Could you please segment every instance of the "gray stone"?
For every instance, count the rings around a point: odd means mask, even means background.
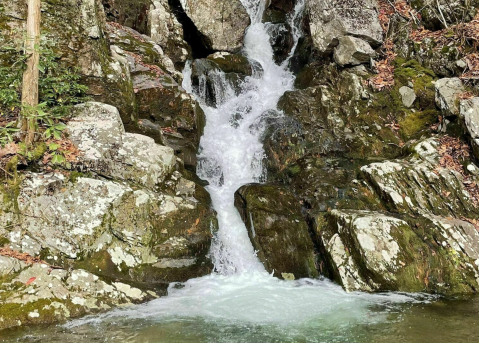
[[[459,115],[458,96],[466,91],[462,83],[462,81],[458,78],[445,78],[439,80],[435,82],[436,94],[436,105],[443,111],[446,116],[455,116]]]
[[[475,155],[479,158],[479,99],[478,97],[470,99],[461,101],[460,106],[460,115],[464,120],[467,131],[470,135]]]
[[[399,89],[399,91],[403,104],[408,108],[412,107],[417,97],[413,89],[409,87],[405,86],[404,86]]]
[[[152,188],[159,186],[172,171],[176,163],[176,159],[173,149],[156,144],[152,138],[135,134],[125,133],[124,128],[117,109],[109,105],[98,103],[88,103],[75,106],[75,117],[68,123],[66,131],[75,145],[82,153],[76,165],[82,168],[110,178],[128,181]]]
[[[250,23],[250,18],[246,10],[243,6],[240,0],[180,0],[184,10],[188,16],[193,22],[201,33],[205,36],[206,40],[205,42],[208,48],[221,51],[234,51],[241,48],[245,31]]]
[[[319,0],[308,2],[310,17],[310,28],[314,46],[319,52],[330,52],[339,42],[339,38],[346,36],[353,36],[364,40],[376,46],[378,46],[383,40],[383,31],[380,25],[378,17],[378,5],[376,0]]]
[[[342,66],[347,65],[359,65],[365,63],[369,63],[370,59],[376,56],[375,52],[368,43],[361,39],[353,37],[346,36],[339,38],[339,45],[335,48],[334,53],[334,58],[337,63]]]

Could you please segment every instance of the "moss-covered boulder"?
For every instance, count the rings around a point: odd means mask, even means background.
[[[248,229],[248,233],[260,260],[264,264],[267,271],[285,279],[308,277],[316,277],[315,255],[307,224],[301,213],[301,208],[298,200],[285,189],[273,186],[259,185],[253,185],[242,186],[235,194],[235,205],[239,211]]]
[[[327,214],[318,215],[315,219],[315,225],[326,273],[342,285],[348,291],[383,291],[426,292],[443,294],[474,293],[479,285],[479,276],[477,263],[479,255],[478,233],[474,226],[468,222],[442,217],[426,215],[425,217],[405,217],[399,218],[386,213],[363,211],[341,211],[335,210]]]

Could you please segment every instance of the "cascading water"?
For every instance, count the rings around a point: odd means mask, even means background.
[[[207,122],[201,142],[198,175],[209,182],[208,190],[218,215],[219,228],[211,248],[211,256],[215,266],[215,273],[205,277],[191,280],[179,287],[171,284],[167,296],[138,307],[114,311],[102,316],[73,322],[74,326],[121,317],[148,319],[160,322],[200,318],[207,320],[252,324],[275,325],[288,328],[314,323],[316,328],[328,328],[340,322],[347,323],[371,322],[383,320],[385,311],[372,316],[371,306],[414,301],[410,296],[396,294],[383,294],[369,295],[356,293],[348,294],[330,281],[305,279],[294,281],[282,281],[267,273],[257,258],[243,222],[234,206],[234,192],[244,184],[265,180],[262,165],[264,153],[261,141],[261,120],[268,110],[275,110],[279,99],[286,91],[293,89],[294,75],[288,70],[289,58],[281,65],[275,64],[267,24],[261,23],[265,0],[241,0],[253,20],[245,36],[244,53],[249,59],[260,64],[263,71],[247,78],[238,96],[221,71],[210,77],[215,81],[216,107],[206,105],[206,92],[203,81],[194,91],[191,82],[191,68],[187,66],[184,73],[184,88],[195,95],[201,103],[207,118]],[[296,45],[301,33],[299,27],[306,0],[298,0],[294,14],[290,19]]]

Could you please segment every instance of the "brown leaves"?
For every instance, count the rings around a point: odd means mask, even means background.
[[[438,151],[441,157],[440,160],[440,167],[453,170],[462,175],[464,186],[470,195],[475,207],[479,206],[479,185],[471,179],[471,177],[464,169],[462,161],[467,160],[471,154],[469,145],[462,142],[459,139],[448,136],[443,136],[440,141],[440,145]],[[450,195],[444,194],[445,198]]]
[[[373,88],[380,91],[385,89],[389,89],[394,86],[394,73],[395,69],[392,63],[398,55],[393,51],[394,47],[394,43],[390,40],[386,40],[383,46],[384,48],[385,59],[376,63],[375,67],[378,73],[378,75],[369,79],[368,84]]]
[[[393,2],[392,0],[379,0],[379,20],[384,32],[387,32],[389,28],[389,23],[392,17],[396,13],[407,19],[421,19],[421,15],[411,7],[406,0],[397,0]]]
[[[0,146],[0,158],[4,158],[3,157],[17,154],[18,150],[18,145],[14,143],[10,143],[6,145],[4,146],[6,147],[2,148]]]
[[[56,151],[64,156],[66,162],[74,163],[78,161],[78,157],[81,155],[81,151],[77,149],[71,140],[67,139],[57,140],[53,139],[46,142],[47,146],[51,144],[55,144],[60,145]],[[52,152],[48,152],[43,156],[42,163],[46,165],[52,160],[54,153]]]
[[[34,257],[26,253],[21,253],[13,250],[9,248],[1,248],[0,246],[0,256],[11,257],[19,260],[24,262],[29,265],[37,263],[48,264],[37,257]]]

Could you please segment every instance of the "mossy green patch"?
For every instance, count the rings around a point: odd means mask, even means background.
[[[412,112],[406,115],[399,123],[401,130],[400,132],[402,137],[405,141],[416,138],[420,138],[421,135],[428,132],[430,130],[430,126],[438,121],[439,116],[440,112],[434,109],[432,109],[419,112]]]

